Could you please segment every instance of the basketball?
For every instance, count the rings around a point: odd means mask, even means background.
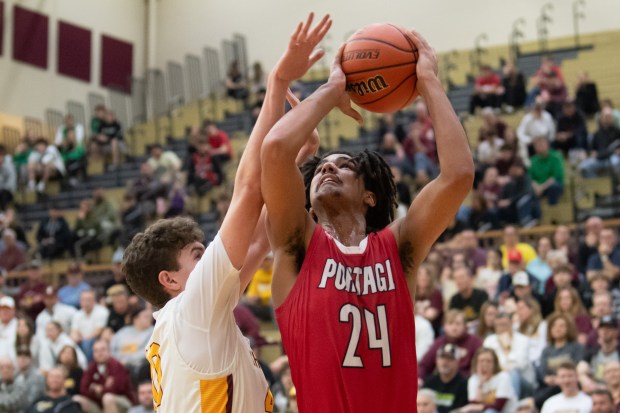
[[[347,40],[343,53],[341,64],[346,77],[346,89],[352,101],[364,109],[379,113],[393,112],[402,109],[416,97],[416,67],[418,52],[406,29],[392,24],[372,24],[357,31]]]

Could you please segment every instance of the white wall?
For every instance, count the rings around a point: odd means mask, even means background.
[[[476,36],[483,32],[488,34],[488,46],[507,43],[512,24],[519,16],[526,19],[525,40],[536,40],[536,19],[545,0],[311,0],[157,0],[156,66],[164,70],[169,60],[183,63],[186,53],[201,55],[205,45],[221,49],[221,39],[230,39],[235,32],[247,35],[250,62],[261,60],[267,69],[276,62],[297,22],[313,10],[320,15],[328,12],[333,16],[334,24],[324,44],[329,54],[323,63],[328,64],[336,48],[351,32],[369,23],[385,21],[416,28],[423,33],[438,51],[472,48]],[[107,91],[99,88],[99,74],[100,34],[105,33],[134,43],[134,75],[142,76],[145,68],[146,38],[146,0],[5,0],[4,54],[0,59],[0,112],[41,117],[49,106],[63,111],[67,100],[87,101],[88,91],[100,92],[107,96]],[[49,59],[48,69],[44,71],[12,60],[12,10],[15,3],[50,16]],[[87,83],[56,74],[56,26],[58,18],[91,29],[93,36],[92,60],[93,66],[91,82]],[[594,32],[620,28],[620,0],[588,0],[585,9],[586,19],[581,22],[582,32]],[[572,0],[548,0],[553,6],[550,37],[572,35]]]
[[[389,22],[415,28],[421,32],[438,51],[473,48],[475,37],[484,32],[488,34],[488,46],[508,43],[508,36],[514,21],[521,17],[526,19],[525,40],[536,40],[536,20],[540,14],[541,7],[548,2],[555,6],[551,14],[553,22],[549,27],[549,37],[573,35],[572,0],[348,0],[159,0],[158,65],[163,68],[168,59],[182,62],[186,52],[201,54],[203,46],[209,45],[220,49],[221,40],[232,36],[236,32],[247,35],[250,61],[260,60],[269,68],[275,63],[286,45],[288,37],[299,20],[304,19],[311,9],[318,14],[330,13],[335,21],[325,45],[328,50],[328,61],[341,42],[354,30],[368,24],[378,22]],[[588,0],[585,7],[586,19],[581,21],[582,32],[593,32],[620,28],[620,0]]]
[[[133,43],[134,57],[133,66],[136,76],[144,71],[145,28],[145,4],[143,0],[5,0],[5,16],[4,45],[3,54],[0,58],[0,112],[23,116],[33,116],[44,120],[44,111],[48,108],[54,108],[64,112],[67,100],[74,100],[86,103],[88,92],[97,92],[103,94],[107,100],[108,91],[99,87],[100,75],[99,65],[100,55],[100,37],[102,33]],[[48,59],[48,68],[45,70],[13,60],[12,53],[13,9],[14,3],[49,16]],[[91,79],[90,83],[57,74],[57,23],[59,19],[91,30]]]

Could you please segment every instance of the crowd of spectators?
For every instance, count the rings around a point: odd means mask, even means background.
[[[608,98],[599,103],[596,85],[588,79],[587,73],[581,73],[572,95],[568,90],[561,68],[549,57],[543,57],[539,69],[530,80],[531,90],[527,90],[523,75],[513,63],[506,62],[499,75],[488,65],[482,65],[480,74],[476,79],[469,112],[481,124],[477,137],[470,136],[476,164],[476,178],[470,203],[459,211],[453,229],[471,228],[477,230],[499,229],[508,223],[528,227],[537,225],[542,217],[542,203],[552,206],[561,203],[568,184],[567,170],[580,178],[588,179],[620,170],[620,135],[619,112]],[[395,173],[412,184],[408,186],[414,194],[438,173],[438,163],[432,123],[423,101],[418,100],[412,113],[388,114],[381,119],[378,131],[378,146],[388,163],[399,170]],[[524,109],[520,120],[511,127],[503,118],[502,112],[511,114],[520,107]],[[401,193],[406,199],[410,198],[406,188]],[[588,130],[588,118],[594,126]]]
[[[616,229],[604,227],[600,218],[591,217],[580,231],[571,232],[566,226],[557,226],[550,236],[540,236],[534,247],[521,239],[517,227],[506,226],[500,246],[482,248],[475,232],[468,229],[458,233],[449,241],[437,244],[419,270],[416,282],[416,321],[420,316],[429,323],[436,338],[428,347],[428,333],[416,337],[420,388],[430,391],[419,391],[420,404],[432,403],[439,412],[513,412],[519,410],[554,412],[568,410],[587,413],[594,411],[614,412],[620,405],[619,291],[620,253]],[[603,401],[606,410],[593,410]]]

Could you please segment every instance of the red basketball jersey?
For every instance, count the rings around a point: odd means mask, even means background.
[[[357,247],[345,247],[317,225],[307,250],[305,259],[294,286],[284,303],[275,312],[290,363],[292,378],[297,391],[298,404],[300,413],[322,412],[355,413],[374,412],[416,412],[417,372],[413,305],[400,261],[396,241],[391,231],[387,228],[377,233],[372,233]]]

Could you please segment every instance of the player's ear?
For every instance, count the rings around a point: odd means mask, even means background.
[[[318,218],[316,214],[314,212],[312,206],[309,210],[309,213],[312,218],[315,222],[318,222]]]
[[[173,275],[173,274],[168,271],[162,270],[158,276],[158,280],[165,289],[169,291],[177,291],[181,289],[181,286]]]
[[[377,203],[376,196],[373,192],[367,190],[364,196],[364,203],[370,207],[372,208],[372,207],[376,206],[376,201]]]

